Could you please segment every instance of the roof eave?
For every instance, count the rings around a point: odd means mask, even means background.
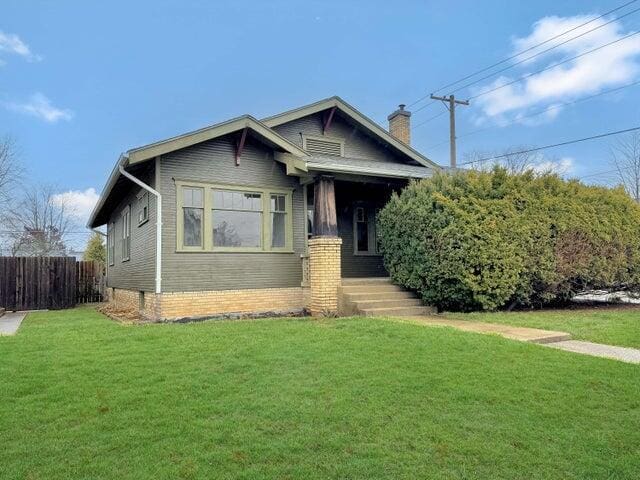
[[[115,185],[120,175],[119,170],[120,165],[124,167],[128,165],[128,159],[126,154],[121,154],[112,170],[95,206],[94,207],[90,215],[86,226],[91,229],[103,225],[101,224],[95,224],[95,220],[98,215],[104,206],[106,199]]]
[[[392,178],[409,179],[415,179],[428,178],[432,176],[432,172],[425,172],[425,175],[417,175],[403,174],[399,172],[394,172],[379,170],[366,169],[347,167],[335,165],[317,164],[310,162],[307,165],[309,171],[322,171],[336,173],[343,173],[360,175],[372,177]]]
[[[127,154],[131,165],[168,153],[229,134],[248,127],[259,135],[273,143],[289,153],[300,156],[307,156],[306,152],[265,125],[250,115],[245,115],[204,128],[141,147],[129,150]]]

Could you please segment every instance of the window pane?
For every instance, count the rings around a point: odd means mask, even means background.
[[[260,193],[219,190],[213,190],[213,209],[237,210],[262,211],[262,197]]]
[[[224,247],[260,247],[262,235],[262,214],[258,212],[232,211],[221,210],[213,210],[213,240],[215,246]]]
[[[183,207],[190,207],[201,208],[203,205],[203,188],[199,188],[183,187]]]
[[[220,190],[213,190],[213,207],[216,208],[223,208],[224,204],[223,197],[223,192]]]
[[[243,198],[241,193],[237,192],[233,192],[232,195],[233,200],[232,205],[233,210],[238,210],[242,209],[243,205]]]
[[[183,208],[184,226],[184,234],[183,238],[184,246],[202,246],[202,209],[190,208]]]
[[[194,188],[192,193],[193,197],[193,204],[190,206],[197,207],[202,207],[203,205],[203,190],[200,188]]]
[[[285,247],[285,221],[286,213],[272,213],[272,247]]]
[[[364,222],[357,222],[357,250],[361,252],[366,252],[369,250],[368,243],[368,227],[367,229],[368,224]]]
[[[309,237],[313,236],[313,229],[314,211],[313,206],[308,206],[307,211],[307,232]]]
[[[193,203],[192,189],[188,188],[183,188],[182,193],[183,191],[183,204],[186,206],[191,206]]]
[[[223,191],[223,203],[222,207],[225,208],[232,208],[233,204],[233,192],[227,191]]]
[[[254,194],[252,198],[252,210],[257,211],[262,211],[263,208],[262,203],[262,199],[260,194]]]
[[[283,195],[271,195],[271,199],[270,197],[271,203],[271,211],[274,212],[284,212],[286,211],[285,204],[285,196]]]

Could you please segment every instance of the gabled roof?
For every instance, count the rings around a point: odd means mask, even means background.
[[[336,95],[329,98],[301,107],[269,117],[262,119],[262,123],[270,128],[335,107],[348,117],[354,121],[383,142],[389,145],[424,166],[438,169],[442,167],[409,146],[395,138],[390,133]]]
[[[303,157],[307,156],[306,152],[277,133],[250,115],[244,115],[233,119],[181,135],[140,147],[129,150],[125,155],[128,159],[129,166],[167,153],[203,142],[247,128],[255,132],[262,140],[291,154]]]
[[[191,132],[130,150],[121,155],[113,169],[89,218],[87,225],[90,229],[96,226],[96,222],[108,198],[121,176],[118,168],[133,166],[167,153],[213,139],[247,128],[253,132],[265,143],[294,156],[304,158],[308,156],[306,152],[277,133],[250,115],[244,115],[239,117]]]

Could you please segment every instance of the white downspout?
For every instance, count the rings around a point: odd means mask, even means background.
[[[162,277],[161,275],[162,241],[162,197],[160,193],[129,173],[120,164],[119,168],[119,172],[125,177],[138,185],[156,197],[157,212],[156,213],[156,268],[155,291],[156,295],[161,293],[161,281]]]

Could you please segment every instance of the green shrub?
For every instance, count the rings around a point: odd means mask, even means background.
[[[394,195],[379,215],[379,229],[385,265],[395,281],[418,292],[427,303],[450,310],[490,310],[515,305],[542,305],[564,301],[585,288],[616,288],[637,286],[640,282],[640,207],[621,190],[587,186],[575,181],[566,181],[555,175],[536,175],[531,172],[515,175],[508,174],[504,169],[497,168],[490,172],[439,173],[430,179],[410,184],[400,195]]]

